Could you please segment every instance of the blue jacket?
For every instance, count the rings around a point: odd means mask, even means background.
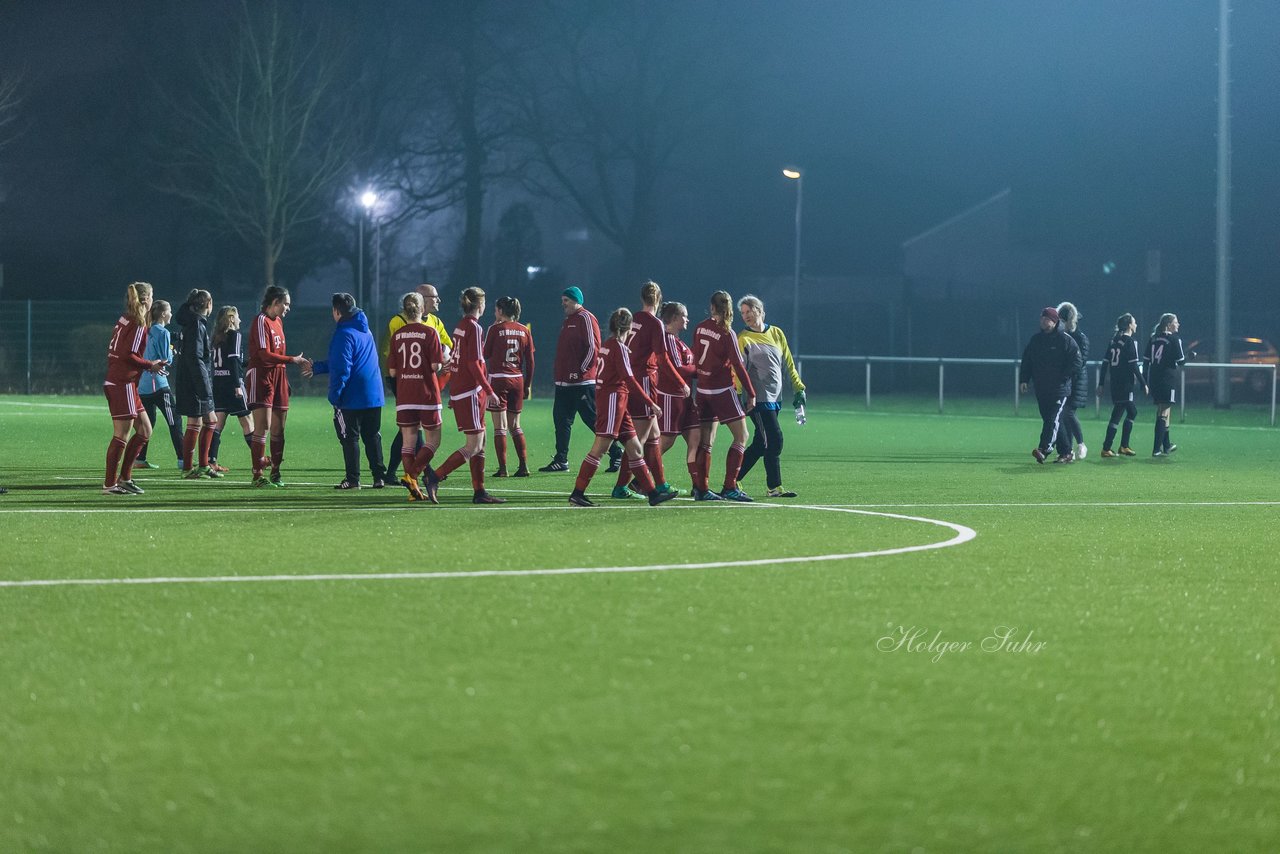
[[[148,360],[162,359],[172,363],[173,359],[170,334],[165,326],[157,323],[150,326],[148,341],[143,357]],[[138,384],[140,394],[151,394],[170,387],[167,377],[158,373],[149,371],[143,371]]]
[[[328,360],[313,362],[314,374],[329,373],[328,400],[334,407],[344,409],[360,409],[381,408],[384,403],[383,384],[380,372],[377,346],[363,311],[357,311],[355,315],[338,321],[329,346]]]

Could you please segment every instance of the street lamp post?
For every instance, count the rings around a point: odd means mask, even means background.
[[[801,255],[802,221],[802,202],[803,174],[799,169],[787,168],[783,170],[783,175],[789,179],[796,181],[795,236],[793,297],[792,349],[795,353],[799,354],[800,302]]]
[[[360,202],[364,210],[359,219],[358,250],[358,284],[357,305],[364,307],[364,240],[363,236],[365,217],[370,216],[377,201],[377,195],[370,190],[366,190],[360,197]]]

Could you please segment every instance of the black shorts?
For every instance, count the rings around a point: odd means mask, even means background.
[[[247,395],[242,384],[233,383],[230,377],[213,377],[213,397],[214,411],[220,413],[226,413],[234,417],[244,417],[250,414],[247,402]],[[241,392],[237,397],[236,393],[237,389]]]
[[[1177,389],[1171,386],[1159,385],[1152,385],[1150,388],[1151,398],[1155,404],[1163,406],[1171,406],[1177,403]]]

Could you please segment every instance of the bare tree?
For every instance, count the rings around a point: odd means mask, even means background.
[[[552,197],[567,198],[591,228],[615,244],[623,255],[623,274],[629,279],[645,274],[658,224],[664,182],[670,177],[678,151],[693,141],[705,118],[729,80],[731,64],[715,54],[716,39],[699,24],[706,5],[628,0],[624,2],[575,4],[566,0],[546,0],[530,25],[543,28],[545,37],[510,63],[512,108],[519,119],[521,133],[541,169],[530,178],[533,189]]]
[[[20,78],[13,74],[0,74],[0,149],[4,148],[15,139],[18,133],[17,120],[21,103]]]
[[[356,143],[351,116],[341,103],[343,72],[342,53],[320,15],[293,13],[279,2],[244,4],[233,41],[224,49],[205,52],[196,59],[196,76],[190,93],[185,96],[163,88],[160,97],[171,115],[161,149],[164,168],[158,188],[183,199],[210,215],[222,227],[260,250],[266,284],[276,283],[276,266],[291,238],[324,218],[338,184],[348,173]]]

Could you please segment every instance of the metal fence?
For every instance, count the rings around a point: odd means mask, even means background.
[[[866,408],[871,409],[873,397],[873,365],[916,367],[915,375],[906,377],[890,374],[884,378],[884,393],[921,391],[919,366],[936,367],[936,385],[938,412],[944,413],[947,399],[947,366],[989,366],[1011,372],[1012,411],[1017,414],[1020,408],[1020,359],[865,356],[797,355],[796,361],[803,371],[803,364],[820,364],[847,365],[855,369],[845,375],[845,387],[827,388],[843,393],[854,391],[848,382],[858,365],[862,365],[862,383]],[[1277,382],[1277,366],[1269,364],[1187,363],[1180,375],[1180,417],[1185,423],[1186,417],[1188,382],[1194,388],[1205,386],[1205,402],[1212,403],[1214,377],[1208,375],[1222,369],[1232,380],[1254,371],[1267,379],[1267,384],[1245,383],[1245,391],[1269,392],[1270,426],[1276,426]],[[1091,393],[1097,388],[1102,362],[1088,361],[1092,382]],[[971,383],[962,387],[966,392],[990,396],[994,388],[989,379],[982,388],[974,389]],[[1103,401],[1095,396],[1095,411],[1100,413]]]

